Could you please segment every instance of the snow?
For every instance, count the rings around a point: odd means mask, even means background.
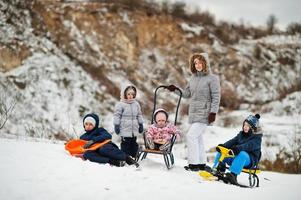
[[[72,157],[65,151],[62,143],[53,143],[50,141],[30,141],[5,139],[0,138],[0,155],[1,159],[0,172],[0,200],[11,200],[20,199],[25,200],[46,199],[71,199],[75,200],[80,199],[128,199],[169,199],[178,200],[195,198],[214,199],[252,199],[291,199],[289,200],[299,199],[299,189],[301,185],[301,175],[292,175],[269,172],[263,172],[259,174],[260,182],[260,187],[251,189],[242,188],[217,182],[208,182],[203,180],[194,172],[188,172],[183,169],[186,161],[177,157],[175,159],[175,167],[170,170],[166,170],[162,155],[149,155],[146,159],[141,162],[140,170],[136,170],[134,166],[126,166],[122,168],[112,167],[108,164],[102,165]],[[243,174],[238,180],[243,183],[247,183],[247,178]]]
[[[10,77],[15,77],[14,80],[26,84],[24,91],[17,90],[13,91],[14,86],[8,88],[16,93],[22,93],[22,97],[15,107],[17,111],[7,123],[5,129],[12,126],[10,124],[14,121],[18,121],[21,126],[13,126],[15,129],[3,130],[3,133],[18,133],[18,135],[30,135],[32,131],[39,137],[49,137],[53,132],[67,132],[70,136],[76,134],[82,126],[79,122],[77,125],[74,124],[82,120],[78,110],[83,109],[100,110],[100,106],[105,108],[112,104],[113,98],[104,93],[104,88],[96,82],[80,67],[71,62],[66,56],[57,56],[52,54],[34,53],[32,56],[25,60],[21,66],[4,74]],[[91,98],[99,94],[102,99],[108,99],[108,105],[104,103],[99,106],[97,98]],[[55,122],[55,128],[52,127],[51,122]],[[1,80],[5,80],[4,76],[0,75]],[[30,123],[28,120],[29,118],[33,120]]]
[[[275,35],[253,40],[241,40],[232,47],[237,50],[237,57],[240,61],[238,65],[238,69],[250,69],[248,77],[252,77],[252,81],[245,77],[240,72],[242,83],[248,83],[246,84],[238,85],[237,92],[241,98],[246,99],[250,102],[260,101],[265,102],[279,98],[280,91],[284,89],[288,90],[292,88],[299,82],[301,69],[300,66],[300,55],[299,51],[300,41],[300,36],[293,36]],[[287,63],[283,64],[278,60],[281,58],[285,58],[291,60],[292,64]],[[259,59],[254,59],[254,54],[257,50],[255,49],[259,49]],[[297,53],[292,57],[294,51]]]
[[[272,102],[263,106],[262,110],[266,110],[273,114],[277,116],[281,116],[290,115],[292,116],[297,115],[301,113],[301,109],[299,105],[300,105],[301,101],[301,92],[299,91],[297,92],[295,92],[288,95],[283,99],[281,100]]]
[[[79,47],[83,49],[84,49],[85,45],[84,43],[85,39],[84,41],[85,36],[82,36],[85,34],[81,33],[81,32],[73,22],[69,20],[64,20],[63,23],[64,26],[70,30],[70,36],[74,38],[76,38],[77,43],[74,42],[74,48]],[[77,45],[79,46],[76,46]]]
[[[197,25],[190,25],[186,23],[181,23],[180,26],[181,27],[183,31],[190,32],[194,33],[196,35],[200,35],[201,31],[205,30],[204,29],[204,27]]]
[[[126,23],[131,27],[135,26],[134,25],[134,22],[131,20],[126,12],[122,12],[120,13],[119,13],[122,18],[122,20]]]

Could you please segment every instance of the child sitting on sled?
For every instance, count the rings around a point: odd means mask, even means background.
[[[171,144],[171,140],[173,135],[175,134],[178,139],[180,136],[180,132],[176,126],[168,122],[168,114],[164,109],[160,108],[155,111],[153,116],[155,123],[150,126],[147,131],[146,135],[146,139],[147,147],[150,149],[161,150],[165,150],[169,148]]]
[[[243,123],[242,130],[233,138],[223,144],[217,145],[229,149],[228,154],[235,156],[233,157],[226,157],[223,161],[219,163],[219,159],[221,155],[220,149],[217,147],[216,149],[218,152],[215,158],[213,168],[213,174],[215,171],[222,172],[226,172],[226,164],[230,165],[229,171],[231,172],[226,173],[225,176],[229,183],[237,185],[237,177],[241,172],[243,168],[251,168],[257,165],[259,161],[261,155],[261,151],[262,133],[259,123],[260,115],[256,114],[256,116],[250,115],[245,119]]]
[[[137,166],[139,165],[129,156],[119,149],[117,145],[112,142],[108,142],[94,151],[86,151],[83,155],[83,160],[90,160],[91,162],[95,162],[103,164],[108,163],[119,167],[124,166],[124,161],[129,165],[135,164]],[[88,141],[84,146],[85,149],[89,148],[95,143],[100,143],[106,140],[111,140],[112,136],[107,130],[99,126],[99,116],[93,113],[91,114],[87,114],[83,119],[83,125],[86,132],[80,136],[80,139]]]

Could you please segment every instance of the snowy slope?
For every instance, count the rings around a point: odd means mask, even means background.
[[[104,93],[104,87],[96,82],[80,67],[75,65],[65,56],[58,56],[50,54],[36,53],[25,61],[23,65],[7,73],[8,80],[0,73],[0,79],[5,85],[9,86],[11,81],[22,83],[26,86],[21,90],[16,90],[13,86],[7,87],[14,93],[21,93],[21,97],[15,108],[16,112],[12,116],[7,125],[11,127],[16,121],[22,126],[14,126],[2,133],[13,134],[17,133],[21,136],[24,135],[50,138],[53,134],[61,132],[67,132],[71,135],[76,133],[79,128],[74,126],[75,122],[80,121],[82,117],[79,113],[85,113],[93,110],[108,109],[114,101],[111,95]],[[106,102],[101,105],[98,102],[106,99]]]
[[[141,170],[137,170],[131,166],[127,166],[123,168],[112,167],[108,165],[100,165],[69,156],[64,150],[63,144],[54,144],[48,141],[42,141],[36,142],[4,139],[0,139],[0,156],[1,160],[0,171],[0,200],[28,199],[33,200],[37,199],[52,200],[70,199],[75,200],[104,199],[108,200],[113,199],[171,199],[175,200],[190,199],[273,199],[299,199],[300,195],[298,191],[301,185],[301,175],[291,175],[268,172],[264,172],[260,175],[261,185],[259,188],[249,189],[241,188],[217,182],[208,182],[201,180],[197,173],[184,171],[182,166],[186,164],[185,160],[175,157],[176,165],[172,170],[167,171],[163,163],[163,158],[157,155],[149,155],[141,164]],[[239,182],[246,182],[246,177],[240,177]]]

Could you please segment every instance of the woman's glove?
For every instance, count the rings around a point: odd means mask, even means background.
[[[178,88],[174,85],[170,85],[165,88],[168,89],[170,91],[174,91]]]
[[[215,121],[216,117],[216,113],[209,113],[208,120],[209,125],[210,124]]]
[[[139,133],[142,133],[144,129],[143,128],[143,124],[139,124],[139,128],[138,129]]]

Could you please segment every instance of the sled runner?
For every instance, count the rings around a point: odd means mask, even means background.
[[[199,175],[205,180],[212,181],[223,181],[224,183],[228,183],[225,172],[222,172],[217,169],[218,168],[214,168],[210,171],[199,171]],[[251,168],[243,168],[242,172],[248,174],[249,184],[249,186],[238,183],[237,186],[249,188],[255,187],[253,186],[259,187],[259,179],[257,175],[258,174],[261,172],[258,168],[257,164],[255,167]],[[216,147],[220,149],[221,156],[219,160],[219,164],[220,163],[227,157],[234,157],[234,156],[229,154],[229,149],[226,148],[221,146]],[[229,169],[229,167],[226,167],[226,169]]]
[[[105,140],[104,142],[98,143],[93,144],[90,148],[85,149],[84,146],[87,142],[88,141],[78,139],[76,140],[71,140],[66,143],[65,148],[72,156],[78,155],[82,154],[87,151],[95,150],[111,141],[112,140]]]
[[[144,132],[143,135],[144,143],[144,147],[140,147],[137,154],[136,159],[138,163],[139,159],[141,161],[146,158],[149,153],[154,154],[159,154],[163,155],[164,161],[167,168],[167,169],[171,169],[174,165],[174,157],[172,151],[173,146],[176,140],[176,134],[173,134],[173,135],[169,144],[168,143],[168,147],[161,150],[156,150],[148,148],[146,136],[146,132]],[[166,86],[161,85],[156,88],[154,95],[154,104],[153,108],[151,124],[153,124],[155,119],[154,118],[154,113],[156,109],[157,95],[158,90],[161,89],[165,89],[168,87]],[[175,116],[174,124],[176,127],[177,121],[178,110],[179,108],[182,96],[182,94],[181,90],[177,88],[176,91],[177,89],[180,93],[180,95],[178,99],[176,111]]]

